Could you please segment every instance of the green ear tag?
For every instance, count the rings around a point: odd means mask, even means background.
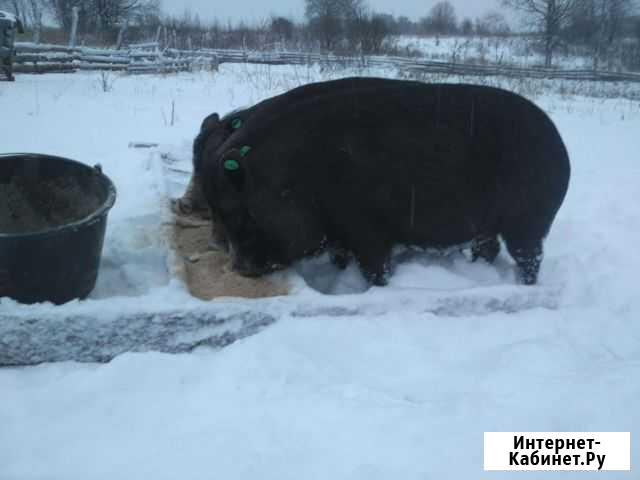
[[[238,170],[240,167],[239,163],[235,160],[229,159],[230,160],[225,160],[223,164],[225,170],[232,171]]]
[[[242,120],[238,118],[236,118],[232,120],[231,125],[233,129],[239,129],[242,125]]]
[[[240,155],[243,157],[247,155],[251,149],[251,147],[249,146],[242,146],[240,150]]]

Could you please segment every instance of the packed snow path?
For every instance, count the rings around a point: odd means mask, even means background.
[[[126,148],[130,141],[160,142],[160,148],[186,156],[201,119],[212,111],[227,112],[302,83],[322,78],[315,69],[224,66],[219,75],[189,74],[166,77],[116,77],[112,92],[101,92],[97,74],[22,77],[0,92],[0,132],[3,151],[33,151],[71,157],[90,164],[100,163],[118,187],[119,199],[110,216],[100,282],[90,300],[53,308],[49,305],[23,306],[0,300],[0,318],[95,317],[97,322],[136,312],[266,312],[277,321],[253,335],[222,349],[197,348],[192,354],[126,353],[105,364],[58,363],[29,367],[0,369],[0,479],[221,478],[340,478],[373,479],[408,478],[480,478],[482,474],[482,432],[487,431],[631,431],[633,436],[640,429],[640,301],[637,280],[640,267],[640,165],[636,160],[640,145],[640,106],[631,100],[562,96],[567,87],[552,82],[528,83],[534,100],[552,115],[569,149],[573,170],[569,193],[547,242],[539,288],[515,287],[508,257],[503,253],[497,267],[467,263],[462,256],[440,259],[417,255],[400,264],[389,288],[365,290],[355,268],[339,275],[321,259],[299,265],[291,275],[297,291],[289,298],[260,301],[229,300],[206,303],[193,300],[166,274],[162,203],[165,193],[158,184],[157,153]],[[629,474],[608,472],[605,478],[629,478]],[[637,448],[632,451],[632,466],[640,461]],[[562,478],[583,478],[583,473],[567,473]],[[530,478],[550,478],[558,475],[539,473]]]

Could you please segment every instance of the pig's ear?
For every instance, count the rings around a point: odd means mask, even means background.
[[[240,192],[244,191],[246,182],[246,173],[244,161],[241,151],[237,149],[233,149],[226,153],[222,158],[221,166],[223,175],[236,192]]]
[[[202,132],[206,132],[211,130],[217,127],[220,122],[220,119],[218,113],[213,113],[206,117],[203,121],[201,125],[200,131]]]

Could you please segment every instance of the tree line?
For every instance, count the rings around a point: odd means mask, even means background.
[[[639,57],[638,44],[640,44],[640,18],[638,10],[640,6],[638,0],[502,0],[503,5],[519,13],[528,30],[536,36],[536,40],[544,54],[546,67],[552,66],[554,53],[565,44],[575,44],[583,46],[590,54],[594,63],[594,68],[598,68],[600,62],[606,60],[611,64],[611,60],[625,54],[625,50],[631,50]],[[640,67],[640,58],[636,59]]]
[[[551,67],[557,51],[570,45],[579,47],[593,58],[594,68],[626,55],[632,57],[640,69],[640,0],[501,0],[503,6],[518,14],[520,23],[513,28],[500,12],[489,12],[478,18],[460,18],[449,0],[439,1],[428,10],[425,16],[416,20],[375,11],[363,0],[304,0],[305,16],[303,22],[280,16],[274,16],[256,24],[204,21],[198,15],[187,11],[182,15],[163,15],[159,0],[0,0],[0,8],[14,12],[37,42],[43,33],[54,40],[70,34],[75,10],[78,16],[77,31],[79,41],[91,45],[119,45],[124,41],[130,43],[159,40],[166,46],[181,48],[246,48],[250,49],[281,48],[300,50],[317,50],[339,53],[377,54],[393,51],[393,37],[400,35],[426,35],[437,36],[456,35],[507,36],[516,31],[527,34],[535,48],[543,54],[545,65]],[[54,19],[56,28],[43,28],[44,18]]]
[[[426,16],[414,21],[405,16],[399,16],[373,11],[364,0],[304,0],[305,18],[301,23],[282,16],[274,16],[251,26],[245,22],[223,23],[216,20],[202,21],[198,15],[187,11],[181,16],[162,14],[160,0],[0,0],[0,8],[15,13],[32,36],[34,41],[39,41],[42,34],[53,36],[55,30],[58,38],[71,32],[74,7],[78,14],[77,35],[87,44],[113,44],[124,29],[129,40],[138,42],[153,39],[160,26],[168,28],[170,39],[186,45],[188,38],[193,45],[216,48],[249,46],[279,43],[318,48],[329,51],[359,51],[363,53],[382,53],[386,40],[392,35],[444,35],[463,34],[500,35],[509,33],[509,26],[501,14],[492,12],[474,20],[467,18],[458,22],[454,7],[446,0],[437,3]],[[53,19],[56,28],[46,28],[44,19]]]
[[[71,32],[74,9],[78,15],[77,31],[81,35],[99,41],[109,41],[112,36],[130,24],[142,24],[150,19],[159,19],[161,14],[160,7],[160,0],[0,0],[0,9],[7,10],[15,14],[32,36],[34,41],[39,41],[43,31],[60,30],[67,35]],[[58,27],[53,29],[46,27],[45,19],[52,19]]]

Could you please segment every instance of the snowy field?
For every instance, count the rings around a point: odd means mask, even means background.
[[[402,35],[394,37],[392,41],[395,46],[407,53],[417,52],[422,56],[428,59],[449,62],[485,64],[503,64],[523,67],[544,66],[544,54],[531,47],[531,39],[515,36],[504,37],[448,36],[443,37]],[[593,62],[591,58],[580,56],[558,49],[554,57],[553,66],[568,69],[592,68]]]
[[[49,305],[21,306],[8,299],[0,300],[0,313],[17,316],[85,313],[100,318],[105,312],[205,308],[221,311],[239,304],[274,314],[279,321],[261,332],[221,350],[201,348],[190,355],[124,354],[107,364],[62,363],[0,370],[0,480],[60,479],[365,479],[586,478],[584,473],[483,474],[483,431],[632,431],[632,468],[640,462],[635,434],[640,431],[640,248],[640,103],[625,97],[639,97],[635,86],[588,86],[589,97],[561,82],[503,83],[529,96],[550,114],[567,144],[572,162],[571,188],[547,240],[539,287],[515,286],[511,259],[503,251],[496,266],[468,263],[463,254],[443,258],[402,254],[389,287],[367,289],[354,266],[339,274],[322,258],[300,264],[287,273],[295,287],[291,297],[256,301],[229,299],[205,303],[189,297],[181,283],[167,275],[164,227],[168,191],[158,167],[161,151],[186,158],[202,118],[213,111],[225,113],[307,82],[335,76],[310,68],[223,65],[220,72],[138,77],[113,76],[113,90],[102,92],[98,73],[17,77],[15,84],[0,84],[0,144],[3,152],[40,152],[70,157],[89,164],[100,163],[118,187],[118,200],[110,215],[100,280],[90,299],[57,307]],[[152,151],[127,148],[130,141],[153,141],[161,145]],[[606,472],[603,479],[639,478],[636,474]],[[393,71],[368,74],[394,76]]]

